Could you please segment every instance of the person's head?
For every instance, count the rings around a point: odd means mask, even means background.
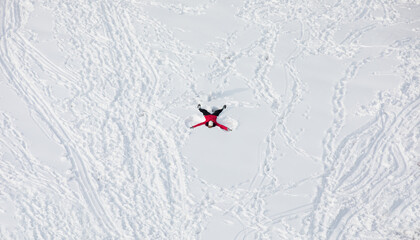
[[[214,127],[214,122],[213,121],[209,121],[207,124],[207,127],[211,128]]]

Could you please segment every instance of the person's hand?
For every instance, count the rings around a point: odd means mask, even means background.
[[[232,131],[232,129],[228,128],[228,131]]]

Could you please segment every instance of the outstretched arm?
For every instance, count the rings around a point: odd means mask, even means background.
[[[207,122],[204,122],[197,124],[189,128],[191,128],[191,129],[202,125],[206,123]]]
[[[217,123],[216,124],[217,126],[226,131],[232,131],[232,130],[225,126],[221,124]]]

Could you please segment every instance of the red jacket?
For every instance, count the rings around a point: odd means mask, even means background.
[[[228,131],[229,129],[225,126],[218,123],[217,124],[216,118],[217,120],[217,116],[213,115],[205,115],[204,118],[205,116],[205,121],[201,123],[195,125],[190,128],[194,128],[205,124],[209,122],[210,121],[214,122],[214,124],[224,130]]]

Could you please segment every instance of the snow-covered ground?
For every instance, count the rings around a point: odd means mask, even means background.
[[[94,1],[72,0],[0,0],[0,239],[340,239],[420,239],[420,3],[415,0],[326,0],[322,1],[224,0],[114,0]],[[220,115],[220,122],[233,129],[230,133],[217,128],[188,128],[204,119],[196,107],[199,102],[209,110],[227,105],[227,109]]]

